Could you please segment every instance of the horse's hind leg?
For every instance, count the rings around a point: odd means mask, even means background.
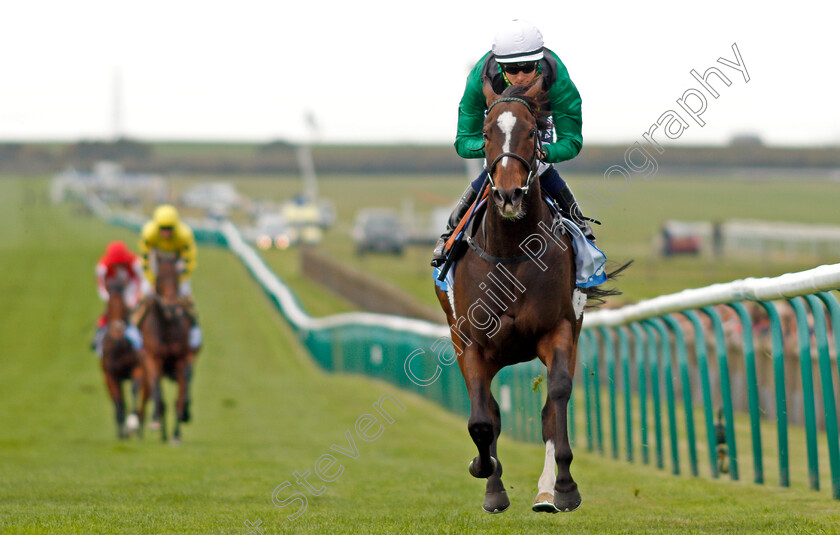
[[[501,478],[503,472],[501,463],[498,459],[497,448],[497,443],[501,430],[501,419],[499,406],[495,399],[491,394],[489,400],[489,408],[491,413],[493,424],[493,440],[490,447],[490,456],[496,459],[497,464],[496,469],[487,481],[485,497],[483,506],[484,510],[490,513],[496,513],[504,511],[511,505]]]

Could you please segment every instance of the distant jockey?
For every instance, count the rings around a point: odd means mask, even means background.
[[[122,283],[123,289],[123,296],[126,306],[130,310],[135,308],[144,294],[148,292],[148,283],[143,275],[140,259],[128,249],[123,241],[115,241],[108,244],[105,252],[96,265],[97,290],[102,301],[107,302],[109,298],[108,286],[110,282],[116,280]],[[100,358],[102,357],[102,341],[105,334],[107,321],[105,313],[97,320],[97,329],[94,339],[94,349]],[[140,350],[142,346],[142,336],[136,325],[127,324],[125,334],[135,350]]]
[[[155,209],[152,220],[146,223],[142,229],[140,242],[143,270],[151,287],[154,288],[156,278],[151,257],[154,251],[159,251],[169,253],[177,253],[182,263],[182,271],[179,278],[179,295],[183,298],[185,307],[191,323],[189,342],[190,349],[195,352],[199,349],[202,343],[202,333],[197,321],[197,316],[191,292],[190,277],[197,265],[197,251],[195,239],[191,228],[180,220],[177,210],[172,205],[162,205]],[[144,312],[141,310],[137,316],[138,322]]]

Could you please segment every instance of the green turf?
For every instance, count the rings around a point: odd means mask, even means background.
[[[837,503],[823,493],[681,477],[588,454],[579,446],[573,468],[585,502],[576,513],[550,516],[533,513],[529,509],[542,463],[542,448],[503,439],[499,448],[512,505],[504,515],[490,516],[480,511],[484,483],[468,476],[466,465],[475,453],[463,420],[416,396],[362,377],[325,375],[315,367],[243,267],[226,251],[203,247],[194,285],[207,343],[197,363],[192,423],[185,428],[181,447],[161,444],[152,432],[142,441],[116,442],[110,408],[95,357],[86,347],[100,306],[94,288],[93,265],[109,239],[135,239],[129,232],[109,227],[67,205],[53,207],[45,201],[43,180],[0,179],[0,250],[2,310],[0,340],[0,533],[248,533],[245,521],[260,522],[262,533],[643,533],[831,533],[840,523]],[[392,408],[394,420],[374,442],[355,439],[358,459],[340,459],[344,472],[317,497],[311,497],[306,512],[294,522],[285,518],[291,511],[271,504],[272,489],[308,469],[334,444],[347,447],[345,435],[361,415],[375,412],[371,405],[385,392],[393,393],[406,407],[405,413]]]

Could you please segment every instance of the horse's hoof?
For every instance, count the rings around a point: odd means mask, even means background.
[[[479,458],[477,457],[472,460],[469,465],[469,472],[473,477],[478,478],[487,478],[495,473],[499,466],[499,461],[494,457],[490,456],[492,470],[488,471],[486,469],[480,471],[476,466]]]
[[[558,513],[559,511],[554,504],[553,494],[551,493],[544,492],[538,494],[531,509],[536,512],[554,513]]]
[[[137,432],[140,426],[138,416],[132,412],[127,418],[125,424],[125,432],[129,434],[133,434]]]
[[[553,503],[558,512],[570,512],[576,510],[580,505],[582,500],[579,492],[577,488],[572,491],[564,493],[560,493],[555,490]]]
[[[171,445],[175,446],[179,446],[183,443],[182,442],[180,438],[173,438],[170,442]]]
[[[491,493],[486,493],[483,507],[484,511],[491,514],[495,514],[503,512],[509,508],[510,502],[505,490]]]

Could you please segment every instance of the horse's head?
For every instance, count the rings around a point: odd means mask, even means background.
[[[124,270],[117,270],[116,276],[109,278],[104,282],[109,296],[107,302],[106,317],[111,321],[124,319],[128,313],[128,309],[125,302],[123,293],[128,281],[128,277]]]
[[[541,77],[532,87],[510,86],[500,95],[495,93],[489,79],[484,82],[484,94],[487,100],[488,109],[483,128],[485,155],[488,163],[487,170],[490,177],[492,197],[501,215],[506,218],[518,219],[524,215],[523,199],[533,188],[538,189],[537,171],[540,146],[540,129],[546,126],[543,109],[546,96]]]
[[[180,272],[179,263],[179,255],[175,253],[156,251],[155,256],[156,288],[156,293],[165,300],[175,300],[178,296],[178,289]]]

